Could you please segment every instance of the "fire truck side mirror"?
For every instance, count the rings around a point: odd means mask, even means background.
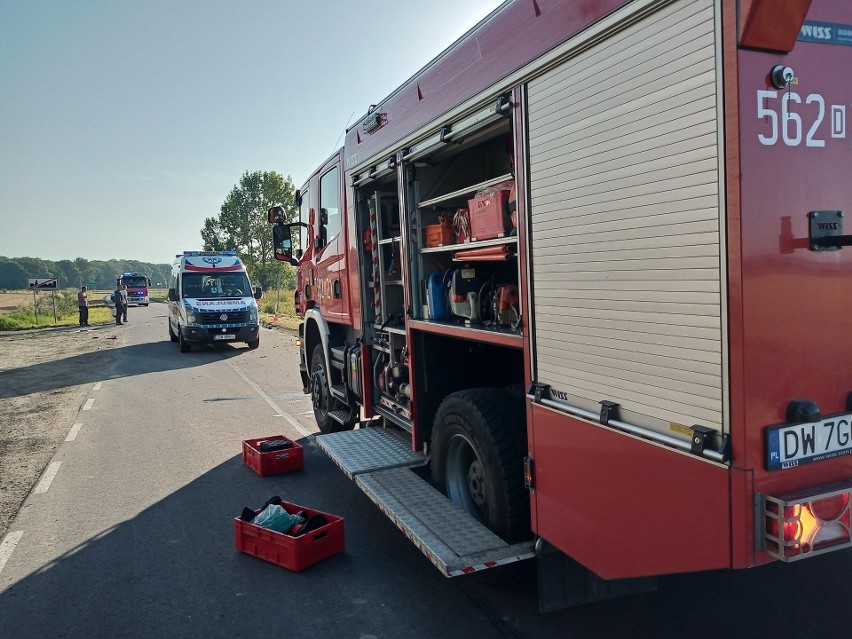
[[[286,215],[283,207],[279,206],[273,206],[268,209],[268,224],[283,224],[286,220]]]
[[[298,222],[287,224],[280,223],[273,225],[273,240],[274,256],[276,260],[286,262],[294,265],[298,265],[298,260],[302,255],[302,251],[298,249],[294,250],[292,234],[293,227],[306,226],[303,222]]]
[[[274,255],[276,260],[291,262],[293,250],[291,227],[285,224],[277,223],[273,228],[273,239]]]

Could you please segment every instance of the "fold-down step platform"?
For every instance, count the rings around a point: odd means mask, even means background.
[[[331,458],[416,545],[445,576],[453,577],[534,557],[534,541],[509,544],[453,503],[409,468],[425,464],[425,456],[410,450],[410,435],[383,429],[367,428],[317,436],[315,441]]]

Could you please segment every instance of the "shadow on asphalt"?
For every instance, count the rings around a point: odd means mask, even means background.
[[[130,519],[93,538],[14,584],[0,595],[0,616],[4,630],[13,628],[16,639],[51,637],[161,637],[460,638],[617,637],[658,638],[709,637],[847,636],[845,610],[851,564],[849,553],[829,555],[796,564],[776,564],[752,570],[711,572],[660,578],[660,591],[542,615],[538,613],[534,564],[530,562],[504,572],[508,579],[496,580],[487,572],[449,580],[443,577],[334,465],[308,437],[304,440],[305,470],[279,475],[259,477],[236,455]],[[255,509],[276,493],[286,501],[344,517],[346,550],[297,574],[235,550],[233,520],[246,505]],[[629,526],[625,526],[625,547],[613,552],[631,553]],[[671,543],[689,543],[689,539],[673,539]]]
[[[163,341],[100,350],[23,367],[0,371],[0,399],[4,399],[39,392],[51,391],[81,384],[137,375],[202,366],[225,358],[238,356],[247,349],[244,344],[194,345],[191,353],[179,353],[176,344]],[[134,365],[118,367],[113,365],[118,358],[126,358]]]
[[[0,613],[3,629],[15,628],[15,638],[42,637],[392,637],[417,636],[406,631],[412,614],[419,624],[436,614],[431,602],[453,592],[446,581],[314,444],[304,440],[305,470],[265,477],[254,474],[236,455],[129,520],[93,538],[13,585],[0,595]],[[298,573],[236,551],[233,521],[245,505],[256,509],[276,493],[286,501],[344,517],[346,550]],[[467,604],[462,600],[446,602],[447,610],[459,615]]]

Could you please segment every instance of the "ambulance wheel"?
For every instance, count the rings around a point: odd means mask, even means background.
[[[247,344],[248,348],[252,350],[257,349],[259,346],[260,341],[259,338],[257,339],[248,341]]]
[[[179,349],[181,353],[186,353],[191,351],[191,344],[185,339],[181,330],[179,328],[178,333]]]
[[[313,351],[310,366],[310,382],[311,396],[315,418],[321,433],[330,433],[350,429],[331,417],[329,413],[334,410],[340,408],[339,402],[330,395],[324,350],[321,344],[317,344]]]
[[[523,483],[523,459],[526,454],[526,437],[522,403],[511,398],[506,392],[495,389],[472,389],[453,393],[444,399],[438,409],[434,423],[431,449],[432,482],[455,503],[506,541],[513,542],[530,538],[529,508],[529,494]]]
[[[168,325],[168,331],[171,343],[172,342],[176,342],[178,341],[178,337],[174,332],[172,329],[170,322]]]

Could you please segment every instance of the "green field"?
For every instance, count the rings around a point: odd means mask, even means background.
[[[77,326],[79,321],[76,297],[77,289],[66,289],[57,291],[38,291],[20,290],[14,291],[0,290],[0,331],[10,331],[63,326]],[[259,301],[261,321],[265,324],[274,324],[285,328],[296,329],[300,320],[295,314],[293,300],[294,291],[281,289],[280,294],[280,303],[278,307],[278,321],[274,322],[276,303],[279,298],[279,292],[275,290],[266,291],[263,299]],[[113,315],[106,302],[112,290],[89,290],[89,323],[93,325],[113,322]],[[165,302],[167,293],[166,289],[149,289],[151,303]],[[38,312],[36,316],[36,304]]]

